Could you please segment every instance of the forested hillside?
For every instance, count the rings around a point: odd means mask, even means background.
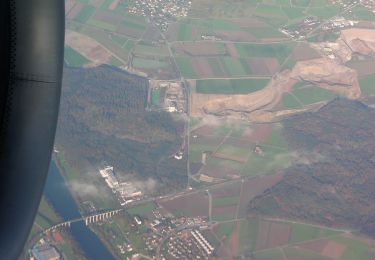
[[[101,66],[93,68],[77,68],[65,67],[62,98],[56,144],[66,155],[68,162],[73,165],[80,165],[84,162],[89,162],[92,166],[97,167],[106,163],[113,165],[117,171],[142,177],[153,177],[162,183],[177,187],[185,184],[186,172],[186,162],[167,158],[178,150],[182,142],[183,122],[176,122],[167,112],[149,112],[145,110],[148,88],[148,80],[108,66]]]
[[[288,218],[318,223],[331,226],[340,226],[358,228],[375,237],[375,110],[359,102],[340,99],[336,99],[317,112],[299,115],[284,121],[285,135],[291,147],[304,156],[303,162],[286,170],[284,178],[278,183],[250,202],[249,211],[251,215],[263,215]]]

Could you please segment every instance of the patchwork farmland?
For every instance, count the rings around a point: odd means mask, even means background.
[[[186,187],[167,196],[159,196],[165,191],[170,192],[176,187],[167,187],[154,198],[147,198],[147,203],[127,207],[125,213],[131,217],[139,216],[145,222],[140,226],[147,231],[156,210],[178,219],[200,218],[205,220],[201,231],[214,247],[218,259],[233,259],[243,256],[253,259],[373,259],[375,255],[375,242],[355,235],[355,230],[331,229],[307,223],[267,218],[256,215],[249,215],[248,208],[250,201],[271,188],[282,179],[290,166],[309,163],[309,156],[290,146],[285,140],[283,120],[300,113],[317,110],[333,99],[345,98],[364,101],[374,106],[375,65],[372,45],[375,40],[369,31],[374,29],[374,14],[359,3],[349,8],[337,3],[350,1],[306,0],[253,0],[239,1],[217,0],[192,0],[185,15],[173,17],[161,27],[150,13],[134,12],[137,1],[129,0],[67,0],[65,61],[68,66],[87,67],[108,64],[144,77],[150,80],[147,111],[169,111],[172,118],[181,122],[181,145],[167,157],[170,162],[183,164],[173,173],[188,172]],[[345,19],[352,19],[354,46],[345,40],[342,27],[328,27]],[[274,201],[284,199],[275,197],[264,203],[270,208],[275,207]],[[149,167],[164,167],[164,161],[160,162]],[[161,182],[165,180],[164,176],[151,176]]]

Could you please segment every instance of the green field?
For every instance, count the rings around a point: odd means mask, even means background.
[[[73,66],[78,66],[76,67],[82,66],[91,62],[79,53],[70,47],[69,46],[65,46],[64,51],[64,60],[66,61],[68,65]]]
[[[295,223],[291,224],[292,230],[291,237],[290,235],[289,243],[297,243],[302,241],[313,240],[318,238],[335,236],[339,234],[341,232],[334,231],[329,229],[325,229],[310,225],[302,224],[293,224]]]
[[[219,154],[228,156],[235,157],[241,160],[246,160],[250,152],[250,147],[246,148],[244,147],[240,147],[227,144],[222,144],[224,145],[221,145],[217,152]]]
[[[159,106],[160,104],[161,89],[152,89],[151,96],[151,104],[155,106]]]
[[[375,74],[371,75],[370,75],[360,78],[359,80],[361,91],[363,95],[374,95],[375,93]]]
[[[198,93],[209,94],[246,94],[250,93],[255,92],[264,88],[267,84],[269,80],[267,79],[232,79],[228,80],[224,79],[211,79],[209,80],[197,80],[196,89]]]
[[[152,59],[147,59],[138,57],[134,57],[132,62],[133,66],[133,67],[147,69],[154,69],[165,68],[169,66],[169,64],[168,62],[164,60]]]
[[[283,129],[282,125],[278,124],[275,124],[272,129],[271,133],[270,134],[267,138],[265,142],[261,144],[266,145],[281,148],[285,148],[287,147],[287,143],[285,138],[283,135]]]
[[[224,206],[236,204],[239,202],[239,196],[232,196],[230,197],[226,197],[214,198],[212,202],[212,206],[215,207],[220,206]]]
[[[260,58],[264,57],[269,58],[277,58],[280,63],[281,64],[290,54],[292,50],[293,45],[289,43],[290,44],[257,44],[239,43],[235,43],[238,52],[241,57],[253,57]]]
[[[220,60],[226,70],[231,77],[236,77],[243,76],[251,74],[251,72],[250,68],[247,64],[245,60],[238,59],[230,57],[224,57]]]
[[[334,240],[347,246],[340,260],[349,260],[353,259],[370,260],[374,258],[369,255],[367,254],[368,252],[368,246],[364,243],[360,241],[347,238],[343,237],[338,237],[334,239]]]
[[[293,108],[300,108],[301,106],[313,104],[318,102],[327,101],[331,100],[338,96],[335,92],[325,89],[318,87],[312,86],[308,87],[304,87],[300,85],[296,85],[291,93],[284,95],[283,99],[283,103],[284,107],[292,109]]]
[[[148,55],[165,56],[169,56],[169,53],[167,48],[165,45],[157,46],[147,42],[144,42],[137,44],[134,49],[135,54],[136,53],[140,53]]]
[[[184,41],[191,40],[192,35],[192,28],[191,24],[181,23],[179,27],[177,37],[179,41]]]
[[[236,170],[240,170],[241,169],[243,165],[242,163],[231,160],[220,159],[215,157],[210,157],[207,163],[208,166],[211,165],[227,168]]]
[[[295,96],[290,93],[285,93],[287,94],[284,94],[282,102],[284,107],[284,108],[291,109],[299,109],[303,107],[303,104],[298,100],[297,100]]]
[[[190,144],[189,147],[189,158],[190,162],[195,162],[200,163],[202,159],[202,153],[205,152],[211,152],[216,150],[216,146],[212,145],[196,144]]]
[[[155,203],[151,202],[147,202],[149,203],[142,204],[138,206],[137,206],[127,209],[127,212],[132,215],[138,215],[143,216],[151,212],[156,208],[156,207]]]
[[[233,230],[235,226],[235,222],[231,222],[227,223],[223,223],[219,225],[219,227],[215,232],[219,239],[221,239],[225,236],[226,237],[230,236],[233,231]]]
[[[181,71],[181,74],[186,78],[196,78],[197,76],[195,72],[191,63],[190,59],[186,57],[176,57],[176,61],[180,71]]]
[[[83,23],[87,22],[88,20],[95,11],[97,9],[93,6],[89,5],[85,5],[74,19],[74,20],[78,22]]]

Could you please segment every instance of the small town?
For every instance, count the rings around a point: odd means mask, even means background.
[[[183,0],[174,0],[170,1],[162,0],[136,0],[133,7],[129,8],[128,12],[131,13],[144,16],[146,17],[153,23],[163,31],[167,30],[170,23],[181,17],[186,17],[191,6],[191,1]]]

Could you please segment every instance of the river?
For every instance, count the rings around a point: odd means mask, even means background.
[[[59,171],[54,161],[52,161],[50,167],[46,185],[44,191],[45,196],[52,205],[58,214],[65,220],[73,219],[81,217],[79,210],[73,198],[65,184],[64,180]],[[70,227],[71,234],[89,259],[96,260],[110,260],[115,259],[109,251],[96,235],[95,233],[85,226],[84,222],[80,221],[81,222],[72,223]]]

